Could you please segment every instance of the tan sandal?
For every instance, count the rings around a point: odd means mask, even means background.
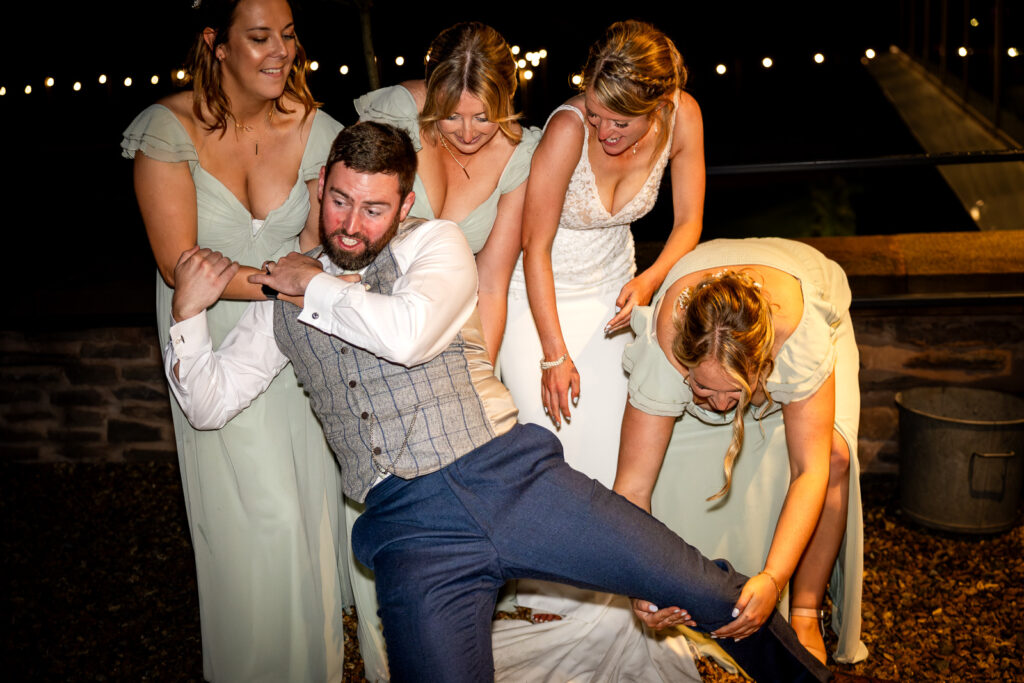
[[[794,617],[799,617],[815,619],[818,624],[819,631],[824,642],[825,633],[824,626],[824,618],[825,614],[824,610],[809,608],[791,607],[789,611],[791,620]],[[805,648],[823,664],[827,664],[827,650],[805,646]]]

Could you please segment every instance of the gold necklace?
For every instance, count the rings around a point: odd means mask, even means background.
[[[240,123],[235,119],[233,113],[232,115],[234,126],[237,134],[239,131],[249,133],[255,132],[256,128],[252,125]],[[264,128],[265,133],[272,123],[275,106],[272,104],[270,109],[266,117],[266,124]],[[259,136],[256,137],[255,144],[255,153],[258,157],[259,151]]]
[[[438,130],[438,135],[442,145],[446,150],[452,158],[462,169],[467,178],[467,179],[471,179],[470,175],[465,165],[460,162],[448,145],[443,134]]]

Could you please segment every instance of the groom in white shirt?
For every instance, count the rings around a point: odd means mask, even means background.
[[[255,302],[215,352],[206,329],[205,309],[216,301],[239,266],[213,252],[195,247],[183,253],[175,271],[174,320],[164,360],[174,395],[196,428],[218,428],[244,409],[290,361],[303,383],[341,466],[345,494],[367,505],[351,536],[356,557],[374,571],[392,681],[493,681],[490,624],[498,589],[510,578],[537,578],[649,599],[656,604],[685,606],[698,628],[709,632],[727,625],[746,579],[723,561],[711,562],[639,508],[564,464],[558,439],[544,428],[516,423],[517,411],[505,387],[494,377],[475,310],[477,281],[473,256],[457,225],[449,221],[408,219],[417,159],[407,135],[391,126],[363,121],[339,133],[320,177],[322,255],[317,258],[291,253],[251,279],[281,293],[277,302]],[[826,680],[830,673],[804,650],[785,621],[777,614],[746,639],[718,641],[755,680]]]

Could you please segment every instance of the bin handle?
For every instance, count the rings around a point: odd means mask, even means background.
[[[1007,453],[990,453],[972,452],[969,464],[969,469],[968,473],[969,481],[969,490],[972,498],[985,498],[998,501],[1002,501],[1005,495],[1006,489],[1006,479],[1008,463],[1008,459],[1015,456],[1015,452],[1011,451]],[[998,490],[987,490],[975,487],[974,474],[975,462],[975,458],[997,459],[1002,461],[1003,468],[1000,485]]]

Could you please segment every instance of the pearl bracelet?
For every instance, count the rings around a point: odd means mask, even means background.
[[[540,368],[542,371],[559,366],[566,361],[568,357],[568,353],[566,351],[561,357],[556,360],[552,361],[547,361],[542,358],[540,362]]]

